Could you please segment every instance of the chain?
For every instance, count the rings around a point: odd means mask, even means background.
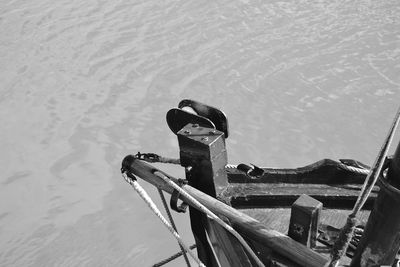
[[[135,156],[135,158],[151,163],[166,163],[180,165],[180,159],[171,158],[165,157],[160,156],[154,153],[142,153],[138,152]]]
[[[158,267],[162,266],[183,255],[182,251],[178,252],[176,254],[172,255],[169,257],[153,265],[153,267]],[[197,247],[196,244],[194,244],[190,246],[189,249],[193,249]]]
[[[176,232],[178,232],[174,221],[171,213],[168,206],[162,190],[160,189],[158,189],[159,194],[161,198],[164,208],[168,216],[169,220],[171,224],[171,225]],[[186,263],[188,267],[191,267],[190,263],[184,248],[183,248],[181,244],[178,243],[181,249],[181,251],[184,257]]]

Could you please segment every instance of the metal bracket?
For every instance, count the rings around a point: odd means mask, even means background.
[[[258,167],[253,164],[251,164],[251,166],[244,164],[239,164],[237,167],[237,169],[245,173],[249,178],[253,179],[257,179],[263,176],[264,172],[264,171],[262,168]]]
[[[177,190],[174,190],[171,195],[170,202],[170,208],[179,213],[185,213],[187,209],[188,205],[187,203],[183,202],[178,206],[178,201],[180,194]]]
[[[224,137],[227,138],[228,136],[228,122],[226,116],[222,111],[218,109],[193,100],[186,99],[179,102],[178,108],[174,108],[168,111],[166,117],[167,123],[170,128],[175,134],[189,123],[198,125],[201,127],[216,129],[224,133]]]

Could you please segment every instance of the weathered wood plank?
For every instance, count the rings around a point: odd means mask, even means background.
[[[358,184],[294,184],[284,183],[280,184],[260,183],[231,183],[221,195],[224,199],[229,199],[232,206],[239,208],[252,207],[284,207],[292,205],[297,198],[303,194],[308,195],[322,202],[325,208],[352,208],[359,194],[362,185]],[[364,207],[371,210],[379,188],[375,187]]]
[[[290,207],[285,208],[266,208],[244,209],[238,209],[242,212],[255,219],[266,226],[272,229],[286,234],[288,232],[288,228],[290,219]],[[339,229],[343,227],[346,221],[347,217],[351,210],[331,209],[323,209],[321,212],[321,224],[329,225]],[[359,215],[360,224],[364,224],[367,222],[370,211],[366,210],[362,210]]]
[[[255,209],[240,209],[240,211],[250,216],[272,229],[278,231],[282,233],[287,233],[290,219],[290,208],[272,208],[264,209],[259,208]],[[345,225],[347,217],[351,210],[323,209],[321,213],[321,225],[329,225],[338,229],[341,229]],[[317,246],[314,250],[323,255],[329,257],[331,248],[324,245],[320,243],[317,243]],[[369,217],[370,211],[366,210],[362,210],[358,215],[358,217],[360,224],[365,225]],[[342,264],[349,264],[351,259],[346,256],[341,261]]]
[[[327,261],[328,260],[310,249],[277,231],[268,228],[253,218],[221,202],[209,197],[209,196],[190,187],[184,186],[183,188],[200,202],[214,212],[220,215],[227,217],[235,228],[243,235],[273,250],[273,251],[290,259],[302,266],[324,266]]]
[[[307,193],[310,195],[327,195],[350,196],[358,196],[362,185],[352,184],[303,184],[279,183],[280,184],[256,183],[241,184],[239,183],[231,183],[227,189],[227,193],[237,197],[239,196],[252,195],[278,195],[303,194]],[[375,196],[379,189],[378,187],[375,187],[373,192]]]
[[[324,159],[312,164],[303,167],[290,169],[272,168],[262,168],[265,172],[263,176],[255,180],[249,178],[242,172],[234,168],[227,168],[228,177],[229,183],[304,183],[309,184],[313,183],[326,184],[339,184],[343,183],[348,184],[362,184],[367,176],[365,175],[356,173],[345,170],[340,167],[339,162],[328,159]]]
[[[210,219],[209,221],[209,226],[207,230],[208,235],[214,250],[220,262],[221,266],[242,267],[250,267],[254,266],[246,254],[242,246],[235,237],[228,232],[218,224]]]

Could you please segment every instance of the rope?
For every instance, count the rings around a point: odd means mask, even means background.
[[[185,201],[189,200],[193,206],[210,217],[213,220],[219,224],[235,237],[239,241],[246,251],[252,258],[258,266],[264,267],[264,265],[261,261],[255,254],[254,252],[249,246],[239,233],[221,219],[198,201],[166,176],[160,172],[157,171],[153,174],[160,178],[176,190],[183,196],[186,198]]]
[[[387,136],[369,173],[364,183],[360,193],[351,213],[348,216],[346,223],[346,225],[342,228],[338,238],[336,241],[331,254],[331,261],[329,264],[330,267],[334,267],[338,266],[340,259],[346,251],[349,244],[355,228],[356,218],[357,215],[368,198],[378,178],[381,174],[382,168],[386,160],[386,159],[390,145],[394,136],[395,131],[400,121],[400,108],[399,108],[393,121],[390,129]]]
[[[161,189],[158,189],[159,194],[161,198],[164,208],[168,216],[169,220],[171,224],[171,225],[176,232],[178,232],[176,227],[175,223],[171,214],[168,206],[163,193]],[[185,261],[188,267],[191,267],[188,257],[184,249],[180,243],[178,243],[181,249],[182,254],[183,254]]]
[[[355,167],[344,164],[340,162],[338,162],[339,167],[340,167],[345,170],[360,174],[367,175],[369,174],[370,170],[368,169]],[[232,164],[227,164],[225,167],[225,168],[230,169],[236,169],[238,165]]]
[[[346,251],[349,244],[352,238],[352,235],[354,231],[356,223],[357,223],[357,219],[354,215],[350,214],[347,219],[345,226],[341,229],[340,233],[332,248],[331,257],[331,261],[329,265],[330,266],[338,266],[340,258],[343,256]]]
[[[339,163],[339,165],[342,169],[350,171],[356,173],[360,174],[367,175],[370,173],[370,170],[368,169],[355,167],[351,166],[341,163]]]
[[[172,255],[169,257],[153,265],[153,267],[158,267],[162,266],[183,255],[183,252],[181,251],[179,252],[175,253],[177,254]],[[196,244],[194,244],[190,246],[189,249],[192,249],[196,248]]]
[[[163,216],[155,204],[147,193],[140,185],[138,182],[130,177],[129,178],[125,171],[122,175],[126,182],[128,182],[145,202],[149,207],[161,221],[167,228],[177,240],[179,243],[189,254],[196,262],[199,266],[204,267],[206,266],[201,262],[201,260],[194,255],[194,254],[188,247],[181,238],[180,236],[173,228]]]
[[[232,164],[227,164],[225,167],[225,168],[230,169],[236,169],[238,165]]]

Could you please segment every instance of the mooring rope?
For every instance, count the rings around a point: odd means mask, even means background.
[[[370,171],[363,185],[363,186],[351,213],[349,214],[345,225],[342,229],[333,247],[331,255],[331,260],[329,264],[330,267],[334,267],[338,266],[340,258],[343,256],[351,240],[355,227],[357,220],[357,215],[368,198],[375,184],[382,172],[382,169],[387,157],[389,147],[391,143],[394,136],[395,131],[400,121],[400,108],[399,108],[386,138]]]
[[[177,240],[179,243],[189,254],[196,262],[199,266],[204,267],[206,266],[201,262],[201,261],[189,248],[184,242],[181,238],[180,236],[174,229],[171,225],[163,216],[155,204],[147,193],[140,185],[135,179],[133,179],[126,174],[126,172],[123,172],[122,175],[126,182],[130,184],[149,207],[161,221]]]
[[[258,266],[264,267],[264,265],[261,261],[255,254],[254,252],[249,246],[239,233],[221,219],[206,207],[180,187],[161,172],[157,171],[153,174],[160,178],[176,190],[183,196],[186,198],[185,201],[189,201],[192,205],[192,206],[196,208],[207,215],[213,220],[224,228],[236,238],[244,248],[251,258],[255,261]]]
[[[163,204],[165,210],[169,219],[170,223],[174,230],[178,233],[176,226],[171,213],[170,211],[167,203],[162,190],[160,189],[158,189],[159,194]],[[189,260],[185,251],[185,250],[180,243],[178,243],[180,247],[186,263],[188,267],[191,267]]]
[[[367,175],[370,173],[370,169],[365,168],[361,168],[347,165],[343,163],[339,163],[339,165],[342,169],[350,171],[356,173],[360,174]]]

